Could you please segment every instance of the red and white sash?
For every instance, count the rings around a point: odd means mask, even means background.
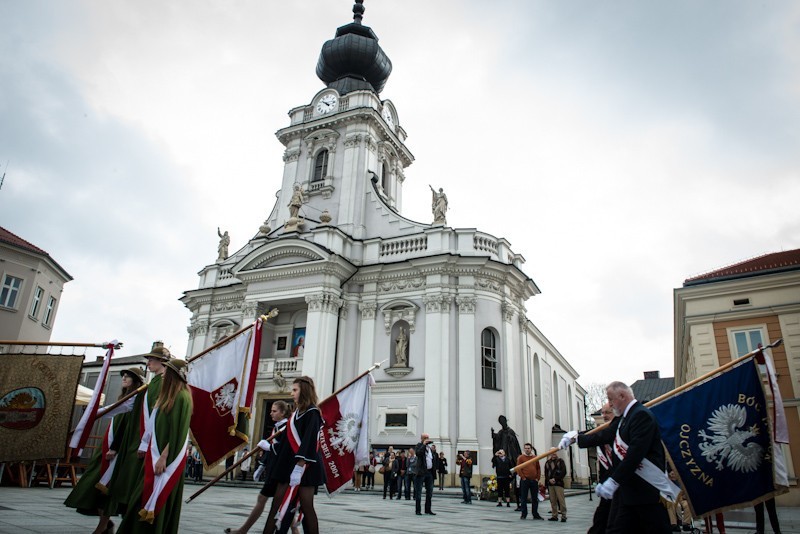
[[[611,468],[611,448],[607,445],[597,446],[597,457],[598,461],[603,468],[607,471]]]
[[[670,502],[676,502],[680,488],[673,482],[669,479],[666,471],[660,469],[645,457],[634,472],[645,481],[659,491],[661,497]],[[615,455],[621,460],[625,459],[629,446],[621,439],[618,427],[613,447]]]
[[[153,434],[155,425],[155,416],[157,408],[150,411],[147,392],[146,392],[142,403],[142,407],[140,419],[140,432],[141,440],[138,449],[139,452],[146,452],[147,450]]]
[[[111,461],[107,460],[106,456],[114,439],[114,433],[113,428],[114,424],[113,419],[109,424],[102,442],[101,455],[101,462],[100,471],[101,475],[99,480],[95,487],[104,494],[108,494],[108,485],[113,473],[117,459],[116,455]]]
[[[189,439],[188,433],[180,451],[166,467],[164,472],[159,475],[155,475],[155,466],[161,455],[154,426],[153,426],[144,462],[144,483],[142,495],[142,508],[139,513],[140,520],[148,522],[152,524],[156,516],[160,512],[169,496],[177,483],[183,475]],[[154,420],[159,408],[154,408],[150,417]]]

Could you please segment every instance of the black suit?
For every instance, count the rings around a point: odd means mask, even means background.
[[[634,472],[643,459],[647,459],[660,469],[665,470],[665,454],[657,421],[648,408],[636,401],[630,408],[626,416],[618,419],[619,423],[615,425],[616,419],[606,428],[594,434],[578,436],[578,446],[585,447],[613,443],[618,431],[620,439],[629,446],[624,458],[620,459],[615,451],[612,455],[612,468],[610,477],[620,485],[614,496],[607,533],[670,532],[669,520],[665,507],[661,505],[659,491]]]
[[[613,462],[613,445],[604,441],[608,436],[602,431],[592,434],[582,434],[578,436],[577,442],[580,448],[588,448],[594,446],[599,447],[610,462]],[[609,519],[612,502],[613,501],[601,498],[593,516],[592,524],[586,534],[605,534]],[[603,482],[612,476],[613,467],[606,467],[599,461],[598,477],[599,483]],[[607,431],[615,436],[621,417],[616,417],[608,423]]]
[[[425,487],[425,513],[432,513],[431,502],[432,497],[433,479],[432,470],[428,470],[426,461],[426,457],[429,452],[428,445],[420,441],[415,447],[415,454],[417,457],[416,469],[414,481],[415,485],[415,511],[419,514],[421,510],[421,497],[423,484]]]

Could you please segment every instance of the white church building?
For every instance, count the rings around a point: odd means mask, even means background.
[[[525,260],[506,240],[472,228],[450,228],[446,220],[447,199],[441,191],[433,192],[433,222],[418,222],[403,217],[403,185],[414,158],[408,147],[399,109],[381,95],[392,68],[372,29],[362,24],[363,6],[357,1],[352,22],[337,29],[335,37],[323,45],[316,71],[325,86],[307,102],[289,111],[289,123],[275,134],[285,148],[283,177],[274,207],[257,234],[242,249],[228,255],[224,236],[218,261],[200,270],[198,288],[186,291],[181,300],[191,312],[187,356],[194,355],[273,308],[281,313],[265,325],[251,430],[256,441],[270,429],[269,408],[274,400],[290,398],[285,382],[298,375],[312,376],[322,399],[377,362],[387,360],[373,375],[377,383],[371,390],[370,436],[373,449],[414,445],[424,431],[444,453],[454,474],[456,451],[478,452],[475,478],[491,474],[492,428],[499,430],[498,416],[505,415],[521,444],[531,441],[540,453],[551,447],[560,429],[585,428],[584,389],[577,383],[578,373],[526,316],[526,304],[540,290],[523,268]],[[590,477],[586,450],[563,456],[575,478],[584,482]]]

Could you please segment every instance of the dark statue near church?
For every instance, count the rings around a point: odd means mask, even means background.
[[[508,426],[506,417],[500,414],[498,421],[501,426],[500,432],[496,432],[491,427],[491,432],[493,443],[493,454],[502,448],[506,455],[511,461],[512,465],[516,465],[516,461],[519,455],[522,454],[521,448],[515,431]]]

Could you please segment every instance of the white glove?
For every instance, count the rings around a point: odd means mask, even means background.
[[[299,485],[304,471],[304,467],[296,465],[293,470],[290,476],[290,481],[289,483],[291,487],[295,487]]]
[[[265,465],[260,465],[256,470],[254,473],[253,478],[256,481],[260,481],[265,469]]]
[[[577,435],[577,431],[573,431],[567,432],[562,438],[559,444],[559,449],[563,450],[568,448],[574,441]]]
[[[257,445],[258,447],[267,452],[271,450],[272,446],[266,439],[262,439]]]
[[[599,497],[607,500],[611,500],[619,485],[613,478],[609,478],[604,482],[596,487],[595,493]]]

